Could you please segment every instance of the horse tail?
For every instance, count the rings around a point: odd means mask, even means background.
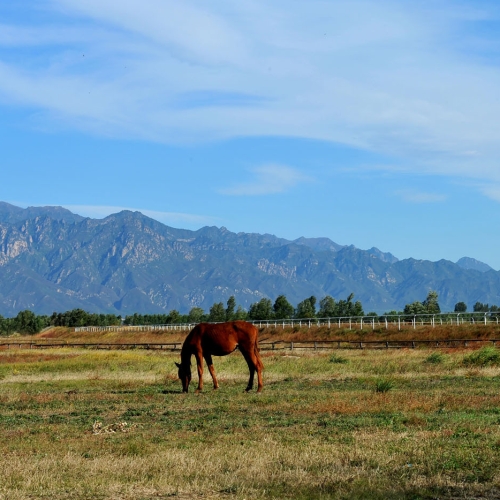
[[[260,369],[264,369],[264,366],[261,358],[260,355],[258,343],[258,339],[256,339],[254,346],[254,353],[257,360],[257,362],[260,366]]]

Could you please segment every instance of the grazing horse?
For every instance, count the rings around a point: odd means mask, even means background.
[[[257,372],[258,382],[257,392],[261,392],[263,386],[262,379],[263,364],[260,357],[258,346],[258,329],[250,323],[243,321],[235,321],[224,323],[214,324],[202,323],[195,326],[185,339],[181,352],[181,363],[176,363],[178,370],[178,376],[182,383],[183,392],[187,392],[191,379],[191,355],[196,357],[199,382],[196,392],[202,391],[203,385],[203,357],[206,362],[214,384],[214,390],[219,387],[212,360],[212,355],[219,356],[227,355],[234,352],[238,347],[249,367],[250,375],[246,391],[250,391],[253,387],[254,373]]]

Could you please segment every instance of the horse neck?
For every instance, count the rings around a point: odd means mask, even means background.
[[[188,367],[192,366],[191,365],[191,357],[192,353],[188,345],[185,343],[182,348],[181,353],[181,365]]]

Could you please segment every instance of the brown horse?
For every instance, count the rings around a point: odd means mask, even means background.
[[[235,321],[224,323],[214,324],[202,323],[195,326],[185,339],[181,352],[181,364],[177,363],[179,378],[182,382],[183,392],[187,392],[191,379],[191,355],[196,357],[199,382],[196,392],[200,392],[203,387],[203,357],[206,362],[214,384],[214,390],[219,387],[212,360],[212,355],[219,356],[227,355],[239,348],[249,368],[250,376],[246,391],[250,391],[253,387],[254,373],[257,372],[258,382],[257,392],[261,391],[263,386],[262,379],[263,364],[260,357],[258,346],[258,329],[250,323],[243,321]]]

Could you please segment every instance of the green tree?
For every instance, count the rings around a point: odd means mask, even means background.
[[[418,301],[413,302],[413,303],[405,305],[404,312],[404,314],[412,315],[425,314],[427,313],[427,311],[423,304],[419,301]]]
[[[476,312],[489,312],[489,304],[484,304],[480,302],[476,302],[473,307],[473,311]]]
[[[266,320],[273,319],[273,310],[271,300],[267,298],[262,298],[259,302],[251,304],[249,309],[248,314],[249,319],[256,320]]]
[[[427,296],[424,302],[416,301],[410,304],[407,304],[404,309],[404,313],[410,315],[436,314],[440,313],[440,307],[438,301],[438,293],[435,291],[430,291]]]
[[[234,320],[245,320],[248,318],[248,314],[247,311],[244,310],[240,304],[237,308],[237,309],[234,316]]]
[[[321,299],[319,304],[320,308],[318,314],[319,318],[324,318],[333,317],[337,316],[336,304],[335,299],[328,295]]]
[[[15,327],[14,320],[11,318],[4,318],[4,317],[0,315],[0,335],[10,335],[15,332]]]
[[[222,302],[218,302],[220,303],[214,303],[210,309],[209,314],[208,321],[211,322],[224,322],[226,318],[226,311]]]
[[[182,318],[181,314],[176,310],[174,309],[170,311],[168,315],[165,319],[166,321],[164,322],[160,320],[160,321],[151,324],[171,324],[180,323],[182,322]]]
[[[362,305],[360,301],[353,302],[354,294],[355,293],[351,293],[346,300],[339,300],[336,306],[336,312],[335,316],[340,317],[344,317],[363,316],[364,314]]]
[[[199,307],[192,307],[188,314],[188,322],[191,323],[200,323],[206,320],[206,316],[203,309]]]
[[[311,296],[298,304],[296,309],[295,316],[297,319],[308,318],[314,318],[316,315],[316,307],[315,309],[316,301],[316,296]]]
[[[435,291],[429,291],[429,292],[426,299],[424,300],[423,305],[425,308],[428,314],[438,314],[441,312],[440,307],[438,301],[438,293]]]
[[[454,312],[466,312],[467,310],[467,306],[465,302],[459,302],[455,304]]]
[[[227,305],[225,313],[226,313],[225,317],[226,321],[231,321],[233,320],[235,316],[236,300],[234,296],[230,296],[228,300],[226,305]]]
[[[285,295],[279,295],[276,299],[273,306],[274,316],[275,319],[289,319],[293,317],[294,313],[294,307],[290,304]]]
[[[15,328],[18,332],[32,335],[38,333],[43,327],[43,322],[41,318],[36,316],[32,311],[28,310],[24,310],[19,312],[15,318],[14,321]]]

